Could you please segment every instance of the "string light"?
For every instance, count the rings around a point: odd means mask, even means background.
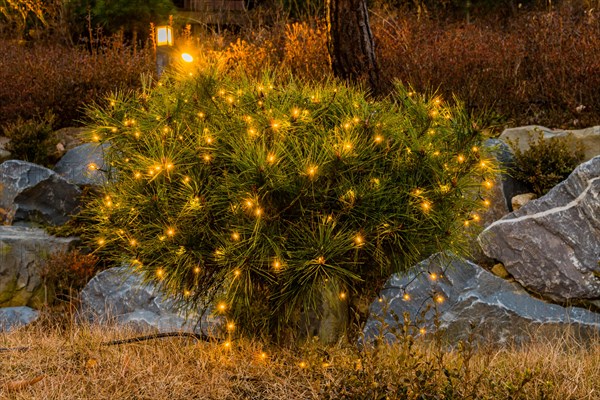
[[[354,241],[357,246],[360,246],[364,244],[364,238],[359,234],[355,236]]]
[[[423,211],[424,212],[426,213],[430,211],[432,206],[430,202],[426,200],[421,203],[421,207]]]
[[[405,301],[409,301],[411,298],[409,294],[408,293],[404,293],[403,296],[403,300]],[[380,302],[382,301],[380,298]]]
[[[281,266],[281,262],[277,259],[275,259],[272,264],[274,270],[280,270],[282,265]]]
[[[240,237],[239,233],[235,232],[233,232],[231,236],[234,241],[238,241],[240,238]]]
[[[309,167],[307,172],[308,174],[311,178],[315,176],[317,172],[318,167],[316,166],[312,166],[310,167]]]
[[[264,360],[267,358],[267,353],[263,352],[260,353],[260,357],[263,361]]]
[[[89,163],[87,168],[89,171],[93,171],[98,170],[98,166],[95,163],[91,162],[93,163]]]
[[[463,163],[465,161],[465,157],[461,154],[460,153],[457,157],[457,159],[459,163]]]
[[[299,363],[299,367],[303,369],[307,367],[307,363],[303,361]]]
[[[98,244],[101,246],[105,244],[105,239],[101,238],[97,240]]]
[[[259,217],[263,214],[263,212],[262,208],[256,208],[254,213],[255,213],[256,216]]]
[[[211,157],[210,154],[204,154],[203,156],[203,160],[207,163],[209,163],[211,161]]]
[[[480,151],[479,150],[477,146],[473,146],[472,149],[472,151],[476,153],[476,152]]]
[[[483,202],[484,206],[489,207],[491,204],[490,200],[486,199],[484,199]]]
[[[323,265],[324,263],[325,265],[325,258],[323,256],[319,256],[316,260],[317,264]]]
[[[191,296],[191,291],[186,289],[183,293],[185,297],[187,297]]]
[[[267,157],[267,162],[271,164],[275,163],[276,159],[275,155],[271,153],[269,153]]]
[[[444,297],[440,294],[436,295],[434,299],[436,303],[441,304],[445,301]]]
[[[173,237],[175,234],[175,230],[172,228],[168,228],[166,231],[166,235],[170,237]]]
[[[201,272],[201,268],[198,266],[196,266],[193,271],[196,275],[200,273]]]
[[[429,278],[433,281],[435,281],[439,278],[438,277],[437,273],[434,272],[429,274]]]
[[[162,268],[158,268],[155,272],[158,279],[163,279],[164,277],[165,272]]]
[[[221,312],[225,312],[227,308],[227,304],[223,302],[220,302],[217,306],[218,310]]]
[[[347,294],[344,292],[340,292],[339,297],[341,300],[345,300],[347,298]]]
[[[489,180],[485,180],[484,182],[484,186],[488,189],[491,189],[493,187],[493,183]]]
[[[425,335],[427,331],[426,330],[425,328],[421,328],[420,327],[419,332],[421,335]]]
[[[235,326],[234,322],[231,322],[231,321],[227,323],[227,327],[226,325],[228,331],[232,331],[235,330]]]
[[[235,277],[239,277],[241,275],[241,271],[239,269],[235,269],[233,272]]]

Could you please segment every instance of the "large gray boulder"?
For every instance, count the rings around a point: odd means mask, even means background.
[[[81,308],[80,313],[83,319],[96,323],[115,323],[132,327],[141,331],[153,330],[159,332],[190,332],[210,334],[217,330],[222,321],[217,317],[212,317],[208,311],[202,315],[198,313],[188,313],[188,315],[178,311],[174,302],[160,294],[156,287],[150,284],[144,284],[141,276],[135,273],[129,267],[115,267],[98,273],[86,286],[81,293]]]
[[[0,308],[0,332],[5,332],[29,324],[38,319],[39,315],[39,312],[29,307],[23,306],[18,307],[10,307]]]
[[[17,160],[10,160],[0,164],[0,208],[4,209],[8,222],[17,223],[37,223],[59,225],[66,223],[70,217],[78,208],[81,191],[77,186],[70,183],[51,170],[33,163]]]
[[[427,335],[436,331],[436,316],[443,336],[450,344],[469,338],[479,343],[522,344],[540,337],[549,338],[560,337],[567,332],[583,339],[592,337],[600,333],[600,315],[581,308],[569,308],[547,303],[532,297],[518,285],[495,276],[469,261],[447,257],[437,254],[417,265],[404,276],[395,273],[387,282],[378,299],[370,306],[370,316],[364,328],[365,340],[369,342],[381,336],[389,342],[397,338],[395,332],[401,332],[404,313],[408,313],[415,335]]]
[[[543,197],[531,201],[518,210],[491,224],[480,235],[478,240],[484,252],[487,256],[502,262],[509,273],[526,288],[558,303],[579,304],[594,304],[600,307],[600,267],[598,263],[600,256],[600,156],[577,167],[572,174]]]
[[[45,303],[51,293],[46,292],[40,273],[40,267],[45,257],[53,253],[61,251],[66,252],[77,242],[78,238],[61,238],[50,236],[42,229],[10,226],[0,226],[0,307],[29,305],[27,306],[38,307]]]
[[[531,125],[529,126],[517,127],[504,130],[499,139],[506,142],[511,141],[516,142],[518,139],[518,146],[521,151],[526,151],[529,147],[529,137],[533,134],[541,133],[545,139],[549,140],[560,137],[565,137],[570,134],[575,138],[581,141],[584,147],[584,160],[586,161],[600,155],[600,126],[591,127],[579,130],[554,130],[541,126]]]
[[[101,186],[105,184],[107,180],[106,174],[107,166],[103,157],[109,145],[105,144],[86,143],[69,150],[59,161],[54,167],[54,171],[71,183],[80,186],[88,186],[90,185]]]

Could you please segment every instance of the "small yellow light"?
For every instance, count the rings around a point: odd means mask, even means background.
[[[409,294],[408,293],[404,293],[403,296],[403,300],[405,301],[409,301],[411,298]]]
[[[135,239],[131,239],[129,243],[130,243],[130,246],[135,247],[137,245],[137,241]]]
[[[281,262],[279,260],[275,259],[272,264],[273,268],[276,270],[282,269],[281,268]]]
[[[134,134],[134,135],[136,139],[140,139],[139,138],[141,134],[139,131],[136,131]]]
[[[470,222],[467,220],[464,221],[464,226],[467,227],[470,225]]]
[[[423,201],[421,204],[421,207],[424,212],[429,212],[431,209],[431,202],[427,201]]]
[[[278,129],[280,125],[277,121],[272,121],[271,123],[271,127],[274,129]]]
[[[256,216],[259,217],[263,214],[263,212],[262,208],[256,208],[254,213],[255,213]]]
[[[199,274],[201,272],[201,268],[198,266],[196,266],[193,271],[195,275],[196,274]]]
[[[185,183],[189,183],[190,182],[190,178],[189,176],[185,176],[183,179],[184,184]]]
[[[345,143],[344,145],[344,149],[348,151],[351,150],[352,150],[353,147],[351,143]]]
[[[317,263],[322,265],[325,264],[325,260],[323,256],[319,256],[316,260]]]
[[[303,361],[299,363],[299,367],[304,369],[305,368],[307,367],[307,363]]]
[[[202,119],[205,118],[205,113],[201,112],[199,112],[198,111],[197,116]]]
[[[300,109],[296,108],[294,108],[291,113],[294,118],[297,118],[300,114],[301,113]]]
[[[181,55],[182,60],[188,63],[190,63],[194,61],[194,57],[191,54],[183,52]]]
[[[209,162],[211,161],[211,156],[208,154],[204,154],[203,156],[203,160],[208,163]]]
[[[235,324],[233,322],[229,322],[227,325],[227,329],[228,331],[232,331],[235,330]]]
[[[448,193],[450,190],[450,186],[445,184],[444,185],[440,185],[440,192],[444,194]]]
[[[161,268],[160,268],[155,271],[155,272],[158,279],[163,279],[164,277],[165,271]]]
[[[480,217],[478,214],[473,214],[473,217],[472,217],[475,222],[479,222],[481,218]]]
[[[440,151],[437,151],[437,150],[433,152],[434,157],[435,156],[439,156],[440,155]]]
[[[472,149],[473,152],[478,152],[479,150],[477,146],[473,146]]]
[[[432,118],[436,118],[439,114],[440,113],[436,110],[431,110],[429,114]]]
[[[220,302],[217,307],[220,312],[222,312],[226,311],[227,307],[227,304],[223,302]]]
[[[480,163],[480,167],[483,168],[485,168],[487,165],[485,161],[481,161]]]
[[[249,199],[244,202],[244,203],[246,207],[250,208],[254,205],[253,204],[252,200]]]
[[[186,289],[183,293],[185,297],[189,297],[191,295],[191,291],[190,291]]]
[[[350,123],[345,123],[343,126],[344,129],[349,129],[351,127]]]
[[[440,294],[436,295],[434,300],[435,300],[436,303],[440,304],[444,302],[445,301],[444,297]]]
[[[378,300],[379,303],[383,303],[383,298],[381,297],[379,297]]]
[[[171,237],[175,235],[175,230],[172,228],[168,228],[166,231],[167,236],[170,236]]]
[[[206,139],[206,143],[208,144],[212,144],[213,142],[213,138],[211,137],[207,137]]]
[[[484,181],[484,185],[487,189],[491,189],[493,187],[493,183],[491,181],[487,180]]]
[[[275,163],[276,159],[275,155],[271,153],[269,155],[268,153],[267,159],[268,163],[272,164]]]
[[[104,245],[105,243],[105,239],[101,238],[102,239],[98,239],[98,241],[97,241],[100,246]]]
[[[489,207],[491,204],[490,200],[486,199],[484,199],[483,202],[484,206]]]
[[[231,104],[235,103],[234,102],[234,98],[232,96],[228,96],[227,98],[227,102]]]
[[[235,232],[233,232],[231,236],[234,241],[238,241],[240,238],[240,237],[239,233]]]
[[[347,298],[347,294],[344,292],[340,292],[339,297],[341,300],[345,300]]]
[[[260,106],[263,106],[263,101],[259,100],[257,104]]]
[[[459,155],[458,155],[457,159],[459,163],[463,163],[465,161],[465,157],[461,154]]]
[[[317,172],[318,167],[314,166],[310,166],[312,167],[309,167],[307,172],[310,177],[314,177],[314,176]]]
[[[354,241],[357,246],[362,246],[360,245],[364,244],[364,238],[359,234],[355,236]]]
[[[94,171],[98,169],[98,166],[94,163],[93,162],[88,164],[88,170],[90,171]]]
[[[267,358],[267,354],[265,352],[261,352],[260,354],[260,358],[263,359],[263,360]]]
[[[435,273],[431,273],[430,272],[429,277],[432,281],[436,281],[438,278],[438,277],[437,273],[433,272]]]
[[[231,347],[231,343],[230,341],[226,341],[224,344],[224,346],[226,349],[230,349]]]
[[[379,135],[377,135],[374,137],[374,141],[377,143],[381,143],[383,141],[383,137]]]
[[[113,127],[112,129],[111,127],[111,132],[114,133],[115,133],[119,130],[115,127]]]
[[[166,165],[166,169],[169,170],[173,169],[174,167],[175,166],[171,163],[169,163]]]
[[[421,335],[425,335],[427,331],[426,330],[425,328],[421,328],[420,327],[419,332]]]
[[[233,272],[235,277],[239,277],[241,275],[241,271],[239,269],[235,269],[237,270],[233,270],[235,271]]]

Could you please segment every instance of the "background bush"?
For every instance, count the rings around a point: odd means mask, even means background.
[[[519,147],[518,141],[510,143],[515,157],[515,166],[512,172],[514,177],[529,185],[533,193],[540,197],[566,178],[584,159],[584,153],[583,144],[571,134],[565,137],[560,137],[549,139],[544,139],[543,133],[539,132],[538,135],[529,135],[529,148],[523,152]]]
[[[7,146],[7,150],[11,152],[11,157],[18,159],[45,165],[57,160],[50,159],[53,152],[58,141],[53,137],[55,117],[51,112],[47,112],[43,117],[25,120],[19,117],[16,122],[5,125],[2,130],[2,135],[11,139]]]
[[[40,116],[51,110],[56,116],[55,128],[74,125],[82,117],[82,106],[118,89],[133,89],[140,86],[140,74],[152,72],[154,68],[153,52],[148,49],[136,49],[125,47],[119,38],[105,41],[103,48],[91,52],[83,48],[66,46],[59,44],[37,42],[27,46],[6,40],[0,40],[0,51],[3,55],[0,60],[0,126],[20,118],[25,120]]]
[[[475,212],[484,205],[485,189],[490,186],[495,167],[480,154],[482,134],[465,110],[438,97],[423,98],[397,85],[393,97],[373,103],[361,91],[333,82],[313,86],[266,76],[261,79],[236,78],[204,69],[164,79],[159,86],[135,96],[116,96],[104,107],[90,109],[92,139],[111,142],[110,160],[115,180],[97,201],[88,204],[87,211],[95,222],[88,236],[106,257],[130,265],[188,306],[211,302],[250,333],[264,332],[289,323],[300,309],[316,310],[322,292],[333,293],[333,302],[346,302],[363,289],[374,290],[391,272],[404,270],[431,253],[451,249],[459,251],[465,240],[468,221],[480,219]]]

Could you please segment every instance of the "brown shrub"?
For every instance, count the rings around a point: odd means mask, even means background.
[[[491,109],[505,116],[515,124],[543,124],[554,126],[591,125],[600,121],[600,20],[591,12],[584,12],[579,8],[565,6],[552,11],[517,13],[503,23],[487,19],[470,24],[413,18],[405,14],[375,17],[372,23],[382,70],[387,79],[399,79],[414,86],[418,91],[436,89],[446,96],[454,93],[472,109]]]
[[[140,73],[154,70],[152,51],[147,50],[133,51],[116,41],[108,42],[104,48],[91,52],[82,48],[49,43],[33,43],[26,46],[14,41],[0,40],[0,81],[0,126],[20,118],[30,119],[51,111],[57,116],[56,127],[72,125],[81,115],[81,106],[102,97],[111,91],[135,88],[140,85]]]

